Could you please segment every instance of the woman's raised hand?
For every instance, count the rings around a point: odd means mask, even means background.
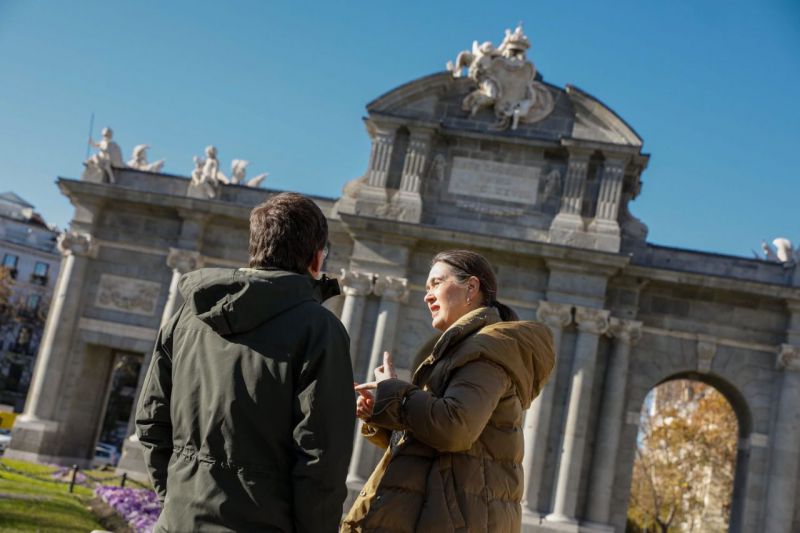
[[[387,379],[397,378],[397,374],[393,364],[390,352],[386,351],[385,350],[383,364],[374,370],[375,381],[363,383],[354,387],[355,391],[360,394],[363,392],[373,390],[377,388],[378,383]]]

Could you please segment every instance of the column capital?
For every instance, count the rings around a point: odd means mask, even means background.
[[[378,276],[375,281],[373,288],[373,293],[386,299],[403,303],[407,302],[409,296],[408,281],[406,278],[402,278],[389,276]]]
[[[170,247],[166,262],[170,268],[182,274],[195,270],[202,267],[204,263],[203,256],[197,251]]]
[[[711,365],[717,351],[717,338],[707,335],[697,334],[697,368],[699,372],[707,373],[710,371]]]
[[[99,246],[95,239],[88,233],[73,231],[66,231],[57,237],[57,247],[61,254],[66,256],[68,255],[83,256],[93,258],[97,256]]]
[[[800,371],[800,346],[797,346],[789,344],[782,344],[778,351],[776,362],[776,368],[783,370],[796,371]]]
[[[373,287],[375,275],[373,273],[350,270],[342,269],[339,278],[342,288],[342,292],[347,296],[365,296],[371,293]]]
[[[551,327],[564,328],[572,322],[572,306],[568,304],[563,304],[543,300],[538,303],[537,311],[537,320],[542,322]]]
[[[609,324],[608,333],[622,342],[629,345],[635,345],[640,340],[642,333],[642,322],[622,319],[615,317],[609,317]]]
[[[609,310],[575,306],[575,322],[577,323],[579,331],[582,331],[598,335],[602,335],[608,330],[609,322]]]

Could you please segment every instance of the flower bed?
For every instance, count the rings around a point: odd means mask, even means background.
[[[100,486],[95,489],[95,494],[125,519],[134,531],[138,533],[151,533],[161,511],[161,507],[155,492],[150,490],[104,486]]]

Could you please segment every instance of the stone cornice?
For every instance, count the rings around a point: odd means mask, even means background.
[[[671,270],[658,267],[650,267],[635,265],[627,265],[621,273],[626,276],[649,279],[650,280],[708,288],[727,290],[735,292],[754,294],[782,299],[791,298],[800,299],[800,289],[780,284],[776,284],[739,278],[726,277],[710,274],[691,272],[680,270]]]
[[[425,241],[445,244],[450,247],[455,243],[463,243],[472,248],[480,248],[499,251],[510,254],[537,256],[546,259],[561,259],[569,261],[584,262],[592,265],[585,268],[608,267],[616,270],[625,266],[630,261],[628,256],[543,242],[525,240],[485,234],[478,234],[446,228],[397,221],[351,214],[341,213],[340,216],[343,223],[352,234],[362,236],[370,234],[377,236],[390,236],[395,235],[415,241]]]

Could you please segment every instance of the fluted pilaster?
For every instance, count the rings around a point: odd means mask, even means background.
[[[368,175],[368,185],[381,188],[385,188],[387,180],[394,142],[395,132],[389,130],[377,129],[373,137],[372,147],[369,164]]]
[[[426,131],[412,131],[409,140],[408,146],[405,157],[400,190],[411,193],[419,193],[421,180],[425,170],[430,146],[431,137],[431,133]]]

